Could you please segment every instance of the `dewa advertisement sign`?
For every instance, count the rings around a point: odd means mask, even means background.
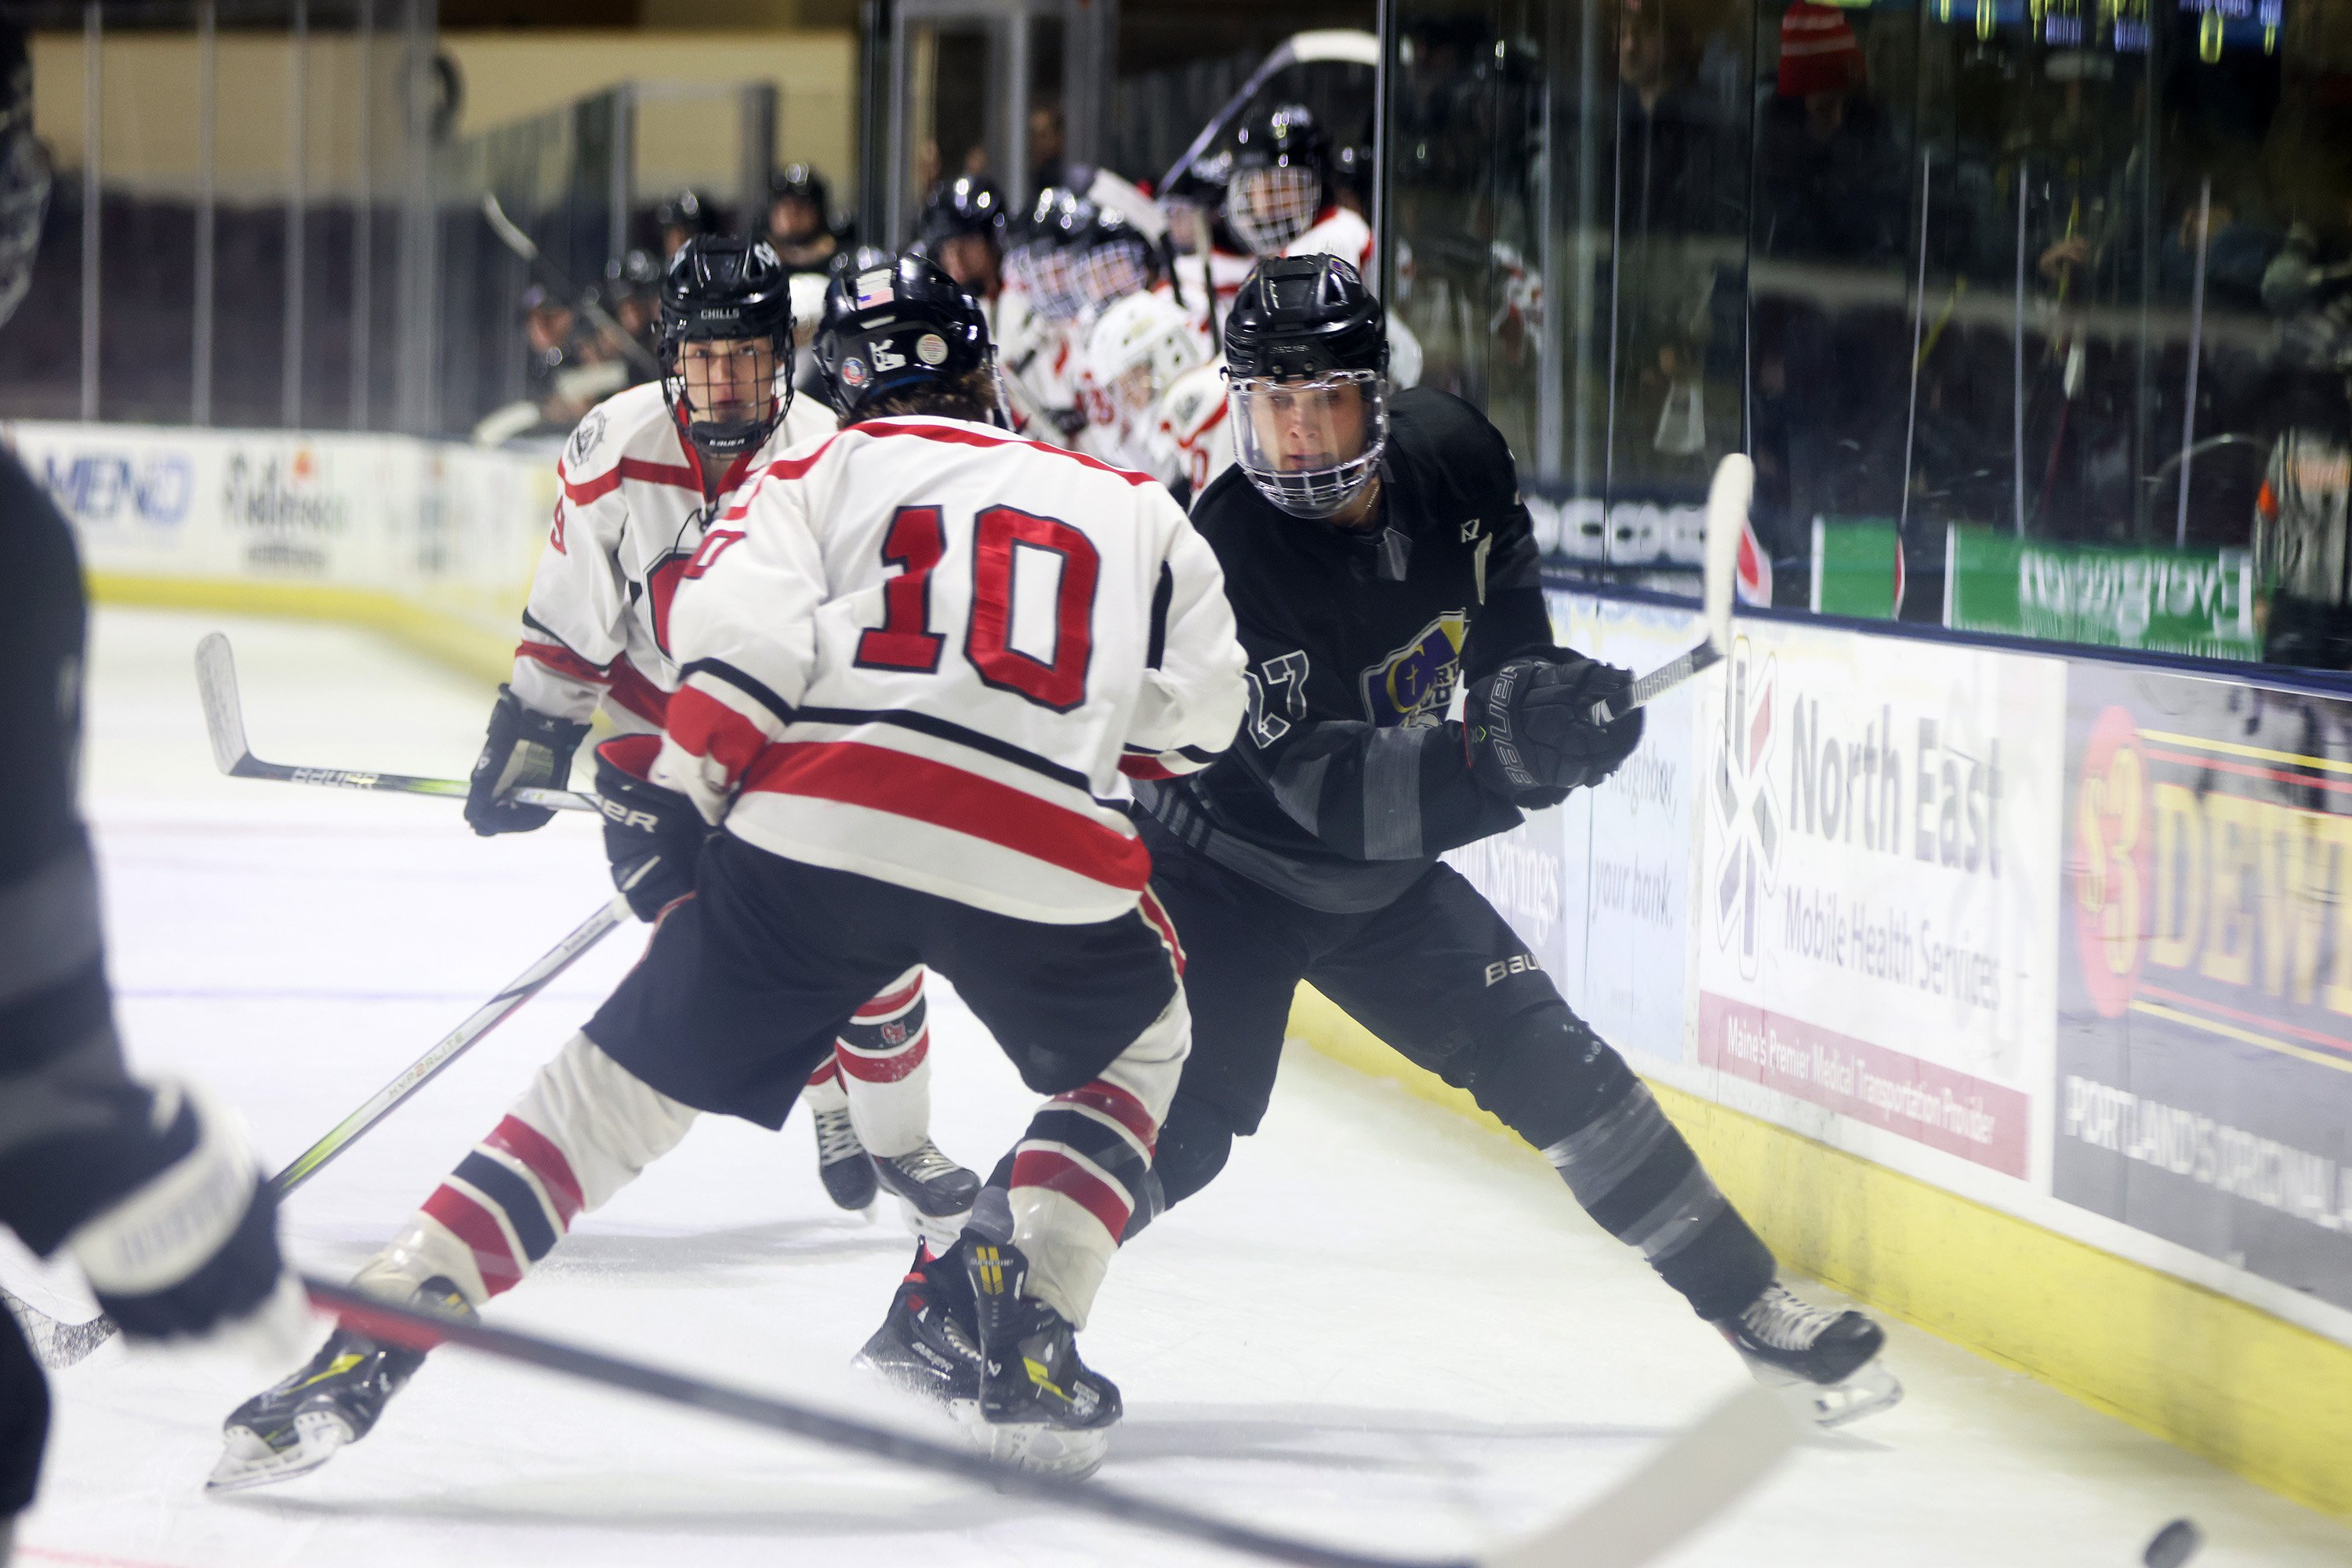
[[[2053,1165],[2054,1196],[2340,1307],[2352,1307],[2352,703],[2264,688],[2083,662],[2069,673],[2069,796]]]
[[[1986,1191],[1985,1176],[2038,1181],[2038,1103],[2046,1100],[2054,1020],[2057,827],[2063,790],[2063,665],[2058,661],[1764,623],[1742,630],[1717,699],[1703,782],[1704,858],[1698,880],[1703,924],[1696,1050],[1698,1065],[1773,1091],[1761,1109],[1778,1121],[1887,1163]]]

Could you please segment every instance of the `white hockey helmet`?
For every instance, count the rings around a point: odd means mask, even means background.
[[[1095,380],[1107,395],[1123,425],[1147,416],[1177,376],[1209,359],[1209,349],[1182,307],[1166,294],[1147,290],[1129,294],[1107,306],[1091,329],[1087,341],[1087,360]]]

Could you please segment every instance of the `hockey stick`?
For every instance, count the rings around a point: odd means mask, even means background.
[[[217,767],[227,775],[344,789],[462,798],[469,793],[465,780],[425,778],[394,773],[291,765],[263,761],[253,755],[247,739],[231,646],[224,633],[208,633],[197,646],[195,660],[199,693]],[[526,787],[510,790],[504,798],[517,805],[556,810],[595,812],[600,809],[593,795],[566,790]]]
[[[632,917],[625,892],[659,863],[656,857],[634,873],[624,889],[391,1081],[269,1181],[280,1197],[301,1184],[535,995],[612,931]],[[116,1334],[117,1325],[105,1313],[80,1323],[66,1323],[0,1286],[0,1302],[17,1320],[42,1366],[56,1370],[75,1364]]]
[[[485,192],[482,198],[482,214],[502,243],[530,267],[537,270],[557,292],[564,296],[571,307],[583,315],[638,368],[658,377],[662,368],[653,355],[602,307],[592,290],[578,288],[504,212],[494,194]]]
[[[1114,1488],[1017,1468],[981,1454],[779,1399],[543,1338],[377,1300],[356,1289],[305,1277],[311,1301],[363,1334],[422,1350],[449,1342],[500,1358],[945,1475],[1258,1558],[1315,1568],[1634,1568],[1655,1558],[1727,1509],[1765,1478],[1796,1444],[1799,1427],[1780,1396],[1759,1385],[1734,1395],[1673,1439],[1603,1496],[1510,1546],[1465,1558],[1410,1559],[1360,1552],[1268,1531]]]
[[[1754,482],[1753,464],[1743,454],[1732,453],[1722,459],[1712,480],[1706,506],[1702,573],[1703,639],[1691,649],[1634,680],[1622,698],[1596,702],[1591,713],[1594,723],[1604,725],[1647,703],[1719,662],[1728,652],[1734,598],[1734,581],[1739,543],[1748,520]]]

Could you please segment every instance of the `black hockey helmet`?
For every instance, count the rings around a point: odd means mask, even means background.
[[[27,293],[51,184],[50,168],[34,132],[32,77],[25,34],[14,24],[0,20],[0,321],[5,321]]]
[[[793,339],[787,271],[767,243],[707,235],[691,239],[671,258],[661,287],[658,352],[665,396],[696,444],[718,454],[751,450],[764,442],[781,422],[789,405]],[[697,405],[687,343],[732,342],[751,359],[741,378],[703,375],[705,408]],[[743,403],[717,395],[745,382],[765,389],[765,396]]]
[[[830,214],[829,186],[824,176],[807,163],[793,163],[771,178],[769,196],[771,203],[787,199],[798,199],[812,203],[822,216]]]
[[[713,234],[719,227],[718,214],[708,199],[691,187],[682,189],[657,204],[654,213],[655,227],[658,236],[680,229],[689,237]]]
[[[982,176],[964,174],[934,186],[926,200],[919,222],[919,238],[929,247],[949,238],[962,236],[983,236],[1001,245],[1007,220],[1006,203],[998,189]]]
[[[877,266],[836,277],[829,287],[813,348],[832,404],[845,424],[856,420],[861,408],[879,399],[933,385],[944,385],[993,364],[993,350],[982,308],[931,259],[911,252]]]
[[[1007,276],[1029,293],[1034,310],[1046,320],[1063,321],[1076,318],[1084,307],[1075,268],[1084,241],[1097,226],[1101,215],[1093,203],[1066,186],[1054,185],[1043,188],[1032,205],[1017,246],[1008,250],[1004,263]]]
[[[1331,140],[1310,110],[1301,103],[1275,104],[1249,117],[1236,135],[1224,206],[1228,226],[1255,256],[1276,255],[1308,229],[1325,203],[1331,162]]]
[[[1320,255],[1265,259],[1245,279],[1225,319],[1223,339],[1237,463],[1258,490],[1279,508],[1299,517],[1328,517],[1351,502],[1375,478],[1386,441],[1389,351],[1383,310],[1350,263]]]
[[[1163,270],[1159,247],[1124,215],[1115,210],[1086,204],[1091,208],[1085,219],[1066,230],[1062,243],[1068,255],[1068,273],[1081,315],[1095,313],[1118,299],[1152,288]]]
[[[774,207],[789,200],[804,204],[809,213],[804,226],[788,233],[777,231],[774,238],[787,246],[802,245],[814,240],[828,231],[832,220],[829,190],[826,181],[811,164],[794,162],[771,178],[768,200],[772,229]]]

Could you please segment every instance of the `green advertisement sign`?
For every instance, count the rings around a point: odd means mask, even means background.
[[[2255,623],[2255,587],[2251,552],[2244,550],[2181,551],[2105,547],[2036,542],[1998,529],[1953,525],[1948,531],[1945,624],[1951,628],[2030,637],[2048,640],[2247,660],[2261,658],[2261,637]]]

